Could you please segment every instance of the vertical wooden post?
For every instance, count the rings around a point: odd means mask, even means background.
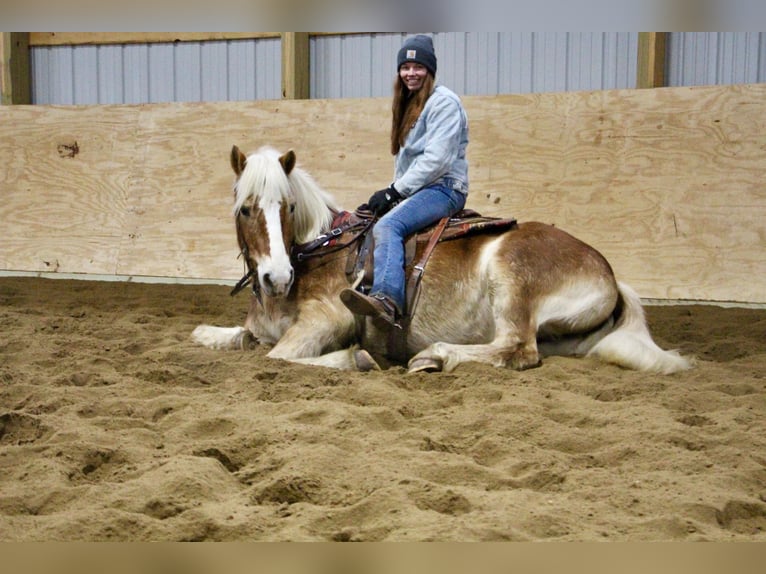
[[[309,33],[304,32],[285,32],[281,34],[282,57],[282,98],[287,99],[309,99],[310,93]]]
[[[668,33],[662,32],[639,32],[638,49],[637,76],[636,88],[647,88],[662,87],[666,85],[665,63],[666,57],[666,46]]]
[[[4,105],[11,104],[31,104],[31,78],[29,58],[29,33],[0,32],[0,104]]]

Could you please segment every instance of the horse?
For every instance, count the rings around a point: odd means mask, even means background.
[[[436,243],[422,278],[417,306],[405,328],[393,335],[404,342],[401,356],[392,359],[390,351],[391,331],[367,318],[355,317],[343,304],[338,294],[349,285],[346,266],[349,253],[358,245],[341,245],[316,258],[296,258],[296,247],[329,237],[333,220],[342,210],[332,195],[318,185],[310,174],[297,165],[293,149],[282,153],[267,145],[247,156],[235,144],[229,159],[235,175],[233,213],[239,248],[249,271],[238,286],[252,281],[250,307],[243,327],[196,326],[191,336],[196,343],[216,349],[253,349],[260,343],[271,347],[265,356],[297,363],[364,371],[406,364],[408,372],[433,371],[451,372],[463,363],[475,362],[519,370],[540,366],[543,358],[554,355],[595,358],[628,369],[665,374],[675,373],[692,367],[692,360],[673,350],[663,350],[652,339],[639,296],[631,287],[617,280],[609,263],[596,249],[553,225],[526,221],[498,233],[477,234]]]

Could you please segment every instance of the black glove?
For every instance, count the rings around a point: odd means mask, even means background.
[[[403,199],[392,184],[388,187],[378,191],[371,195],[367,203],[371,211],[377,216],[381,216],[388,212],[393,206]]]

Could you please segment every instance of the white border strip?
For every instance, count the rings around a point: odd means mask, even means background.
[[[50,279],[67,279],[110,282],[160,283],[175,284],[209,284],[231,286],[236,285],[237,280],[199,278],[188,278],[153,276],[127,275],[113,275],[47,272],[7,271],[0,270],[0,277],[32,277]]]

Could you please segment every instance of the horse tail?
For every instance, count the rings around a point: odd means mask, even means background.
[[[619,315],[613,329],[589,350],[586,354],[623,367],[642,371],[669,374],[690,369],[693,363],[674,350],[663,350],[653,340],[649,331],[641,301],[637,293],[626,284],[618,282],[619,298],[616,311]]]

